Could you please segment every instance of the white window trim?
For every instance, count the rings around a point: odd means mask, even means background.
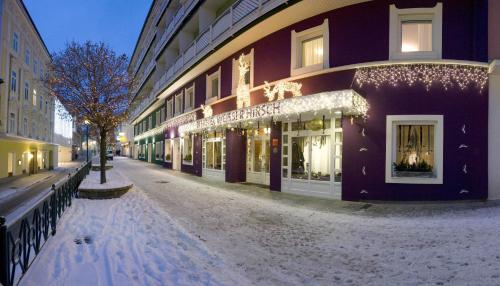
[[[299,32],[291,31],[291,64],[290,73],[292,77],[298,75],[317,71],[329,68],[329,30],[328,19],[325,19],[321,25]],[[302,54],[301,47],[301,43],[305,40],[314,38],[319,36],[323,36],[323,63],[309,66],[305,67],[301,67],[300,55]]]
[[[385,178],[385,183],[417,184],[443,184],[443,115],[388,115],[386,119],[386,155]],[[396,139],[393,134],[396,134],[396,124],[400,123],[409,124],[423,124],[434,125],[435,134],[434,135],[434,165],[436,176],[435,178],[401,177],[392,177],[392,165],[395,152]]]
[[[195,103],[194,105],[195,99],[195,83],[194,83],[189,87],[184,89],[184,112],[187,112],[193,110]],[[190,106],[187,106],[186,103],[187,102],[186,99],[187,96],[189,91],[190,91],[192,90],[193,97],[191,101],[190,99]]]
[[[191,138],[191,153],[192,157],[191,162],[187,161],[184,160],[184,153],[185,155],[184,148],[184,138],[182,138],[181,144],[182,144],[181,148],[182,152],[182,164],[187,165],[193,165],[194,159],[194,152],[193,154],[194,148],[194,136],[193,134],[189,134],[191,135],[187,135]]]
[[[390,5],[390,17],[389,40],[389,60],[414,59],[442,59],[442,3],[437,3],[435,7],[431,8],[421,8],[399,9],[394,5]],[[432,51],[404,52],[404,54],[401,50],[402,35],[401,28],[402,22],[406,20],[419,20],[417,19],[427,20],[432,19]]]
[[[206,97],[205,104],[207,105],[212,103],[218,100],[221,96],[221,67],[219,66],[218,70],[213,73],[209,75],[206,75]],[[212,96],[211,91],[212,91],[211,86],[212,88],[212,80],[216,77],[218,77],[218,96],[216,97]]]
[[[237,59],[233,58],[232,61],[232,94],[236,96],[236,93],[239,81],[239,55]],[[250,52],[248,54],[244,54],[245,60],[249,63],[250,67],[249,74],[250,72],[250,78],[249,87],[250,89],[254,87],[254,49],[252,48]]]
[[[183,106],[183,91],[180,91],[176,96],[175,94],[174,111],[174,116],[178,116],[178,115],[182,114]],[[178,103],[180,100],[179,108],[177,108]]]
[[[170,119],[171,118],[174,116],[173,111],[174,107],[173,102],[173,97],[172,97],[167,100],[166,108],[166,112],[167,114],[166,119]],[[170,111],[169,109],[169,105],[171,106]]]

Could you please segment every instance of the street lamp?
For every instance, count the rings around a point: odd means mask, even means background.
[[[87,120],[85,120],[84,123],[86,126],[86,156],[87,162],[89,162],[89,141],[88,143],[89,139],[89,126],[90,122]]]

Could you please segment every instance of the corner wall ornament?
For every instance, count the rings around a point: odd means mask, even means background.
[[[287,92],[291,92],[293,95],[293,97],[302,96],[301,90],[302,84],[293,82],[283,81],[279,81],[271,90],[271,85],[266,81],[265,80],[264,93],[265,95],[268,99],[268,101],[272,101],[276,99],[276,94],[278,95],[276,100],[283,100],[284,98],[284,93]]]
[[[479,66],[452,64],[424,63],[426,64],[400,64],[375,66],[358,68],[355,74],[355,81],[360,88],[366,85],[373,85],[377,88],[385,84],[395,87],[402,84],[412,86],[418,83],[423,84],[428,91],[434,85],[440,85],[446,90],[456,86],[462,90],[475,86],[481,93],[485,88],[488,81],[488,68]]]
[[[244,54],[241,54],[238,60],[239,64],[239,79],[237,89],[237,108],[239,109],[245,107],[249,107],[250,105],[250,97],[249,84],[245,84],[245,77],[247,72],[249,72],[250,68],[249,64],[245,61],[245,57]]]
[[[209,105],[207,106],[202,104],[201,107],[201,108],[203,112],[204,118],[207,118],[212,116],[213,114],[213,110],[211,106]]]

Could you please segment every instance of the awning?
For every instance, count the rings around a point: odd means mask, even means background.
[[[274,101],[227,112],[198,120],[185,124],[179,126],[179,133],[184,133],[195,132],[224,126],[231,127],[236,127],[236,124],[248,121],[262,120],[269,119],[278,120],[308,112],[324,112],[341,111],[344,115],[357,116],[365,116],[369,107],[366,99],[350,88],[349,90],[343,90],[323,92],[311,95],[294,97],[278,101]]]

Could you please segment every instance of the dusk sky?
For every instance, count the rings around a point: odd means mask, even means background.
[[[102,41],[106,43],[119,54],[125,53],[130,58],[152,0],[87,0],[83,1],[69,0],[23,0],[48,48],[51,53],[62,50],[67,42],[72,41],[83,42],[87,40],[96,41]]]

